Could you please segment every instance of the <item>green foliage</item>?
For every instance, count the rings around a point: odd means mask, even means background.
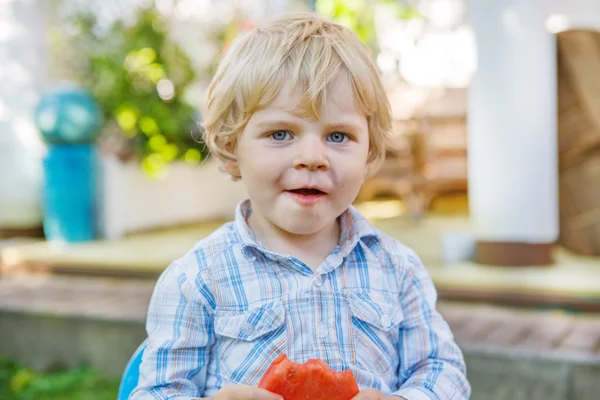
[[[183,160],[190,163],[198,163],[207,155],[204,146],[199,141],[196,110],[185,101],[185,91],[195,78],[190,60],[177,44],[170,40],[167,33],[167,21],[155,9],[140,9],[136,23],[129,26],[118,20],[102,33],[96,16],[91,12],[74,16],[75,34],[70,40],[85,61],[79,72],[79,81],[99,102],[107,120],[118,126],[119,139],[127,144],[120,157],[138,159],[146,172],[155,176],[161,173],[166,165],[175,160]]]
[[[43,374],[21,367],[8,359],[0,359],[0,399],[5,400],[114,400],[117,394],[119,382],[106,380],[99,377],[91,371],[86,369],[76,369]]]
[[[373,6],[379,4],[383,4],[389,7],[396,15],[399,20],[406,20],[422,17],[416,8],[400,0],[316,0],[315,4],[317,12],[353,30],[364,43],[375,49],[376,31],[373,12]]]
[[[411,3],[417,4],[418,2],[407,0],[378,0],[375,2],[391,7],[392,12],[394,12],[397,18],[404,21],[409,20],[415,18],[425,18],[419,11],[416,6]]]
[[[316,0],[316,11],[321,14],[328,17],[345,26],[353,30],[364,43],[371,45],[375,37],[375,30],[372,9],[366,0]]]

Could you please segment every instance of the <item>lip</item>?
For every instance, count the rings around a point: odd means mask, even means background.
[[[327,194],[327,190],[320,186],[313,186],[305,185],[307,186],[303,186],[296,188],[291,189],[289,190],[307,189],[312,189],[317,190],[321,192],[326,195]]]
[[[323,193],[315,194],[302,194],[293,192],[289,190],[284,191],[291,196],[294,200],[302,205],[312,205],[317,203],[326,197],[327,193],[321,189],[317,187],[311,186],[312,187],[305,186],[307,187],[301,187],[301,189],[317,189]]]

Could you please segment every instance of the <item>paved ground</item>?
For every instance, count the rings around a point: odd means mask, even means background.
[[[482,346],[564,352],[591,356],[600,358],[600,314],[569,314],[558,311],[513,309],[482,304],[454,303],[441,301],[438,308],[450,325],[459,344],[466,346]],[[12,274],[0,277],[0,310],[16,312],[77,316],[104,320],[125,321],[143,323],[154,284],[152,279],[98,278],[36,274]]]

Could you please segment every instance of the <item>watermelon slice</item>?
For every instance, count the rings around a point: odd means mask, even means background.
[[[322,360],[312,359],[303,364],[294,363],[288,359],[286,355],[282,354],[275,359],[259,383],[258,387],[280,395],[286,400],[350,400],[360,392],[352,372],[348,370],[341,372],[333,370]]]

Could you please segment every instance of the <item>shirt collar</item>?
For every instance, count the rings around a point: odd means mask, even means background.
[[[370,240],[378,243],[380,239],[380,235],[359,211],[351,205],[347,210],[342,213],[339,218],[341,235],[340,234],[339,246],[335,249],[344,257],[350,253],[359,241],[364,240]],[[263,253],[268,253],[273,254],[248,226],[247,219],[252,213],[251,201],[247,199],[242,201],[237,205],[234,222],[242,244],[242,250],[245,256],[250,258],[254,257],[252,253],[253,249],[257,250]]]
[[[248,225],[247,221],[248,217],[252,214],[252,210],[250,200],[247,199],[242,201],[237,205],[234,223],[235,223],[236,229],[241,238],[242,250],[247,257],[249,254],[249,248],[255,248],[265,252],[266,247],[262,241],[258,238]]]

